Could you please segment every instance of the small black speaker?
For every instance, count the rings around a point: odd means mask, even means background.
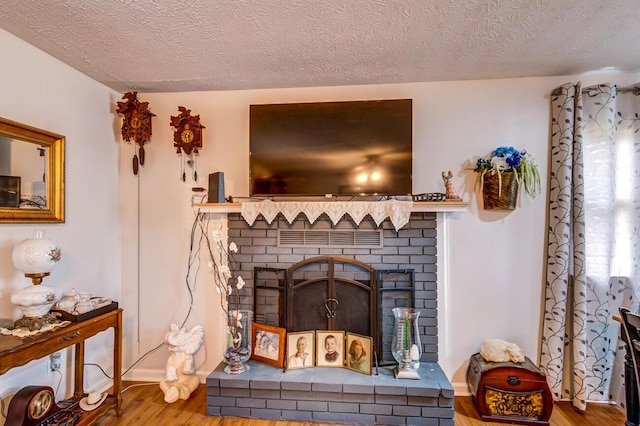
[[[209,174],[208,203],[225,203],[224,177],[224,172],[217,172],[215,173]]]

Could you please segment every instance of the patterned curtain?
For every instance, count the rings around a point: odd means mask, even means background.
[[[568,399],[579,409],[585,410],[587,401],[614,401],[624,407],[624,345],[620,337],[620,324],[613,319],[622,305],[638,312],[640,295],[640,89],[618,89],[614,84],[603,84],[583,89],[579,83],[561,85],[551,92],[551,151],[549,185],[547,270],[543,332],[541,347],[541,368],[545,373],[555,400]]]

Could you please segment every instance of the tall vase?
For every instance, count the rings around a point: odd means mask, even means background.
[[[247,363],[251,356],[251,327],[253,320],[253,311],[249,310],[230,310],[227,315],[226,322],[226,332],[223,359],[227,365],[224,370],[227,374],[240,374],[249,370]]]
[[[418,325],[418,319],[420,312],[411,308],[392,308],[395,319],[395,323],[391,349],[394,359],[398,362],[398,366],[394,371],[396,378],[419,379],[418,372],[422,350]]]

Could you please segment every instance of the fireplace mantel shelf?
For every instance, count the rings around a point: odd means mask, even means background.
[[[446,213],[455,212],[461,212],[466,210],[470,203],[467,201],[445,201],[441,202],[413,202],[412,212],[442,212]],[[200,203],[193,206],[201,211],[199,212],[218,213],[226,214],[231,213],[241,213],[241,203]]]

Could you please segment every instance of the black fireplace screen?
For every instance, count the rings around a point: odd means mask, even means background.
[[[287,272],[287,330],[293,331],[316,330],[339,330],[371,336],[375,334],[376,314],[376,270],[369,265],[351,258],[336,256],[321,256],[308,259],[291,266]]]
[[[392,269],[378,270],[367,264],[351,258],[339,256],[318,256],[300,262],[287,269],[260,267],[254,267],[254,309],[256,322],[285,328],[289,331],[326,330],[339,330],[373,337],[378,364],[382,366],[396,363],[390,351],[394,322],[394,317],[391,310],[395,307],[415,307],[415,271],[411,269]]]

